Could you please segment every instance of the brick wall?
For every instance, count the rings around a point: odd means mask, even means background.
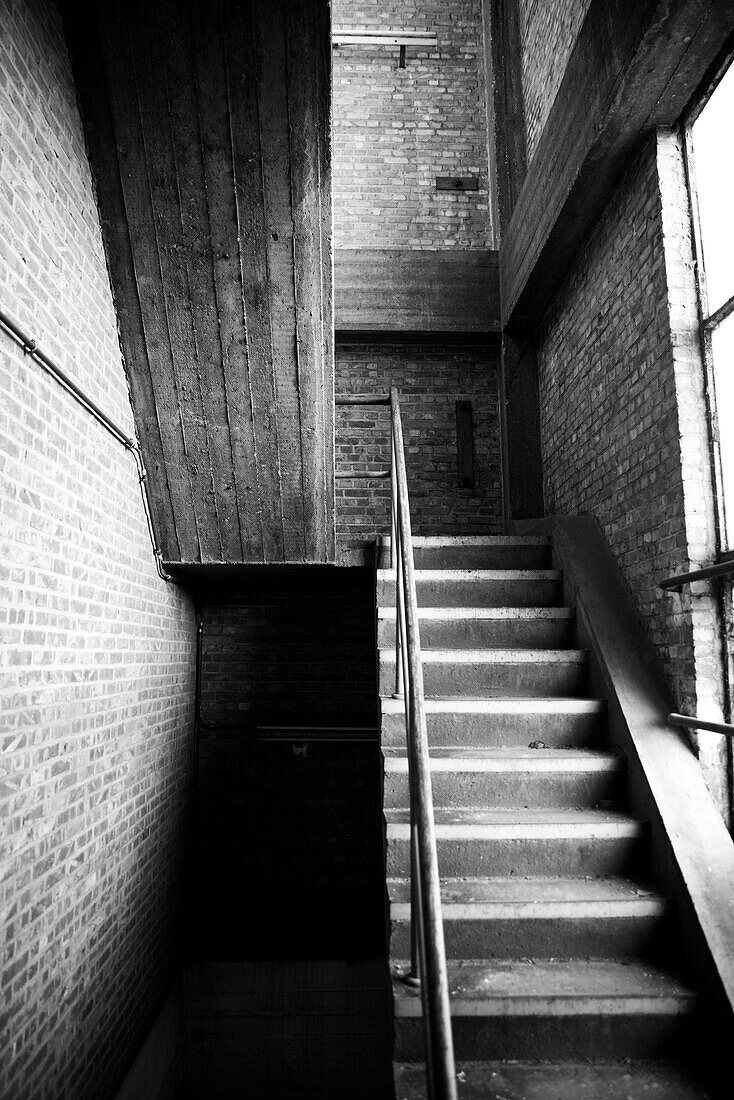
[[[198,776],[197,833],[198,860],[194,888],[191,941],[193,954],[219,958],[340,957],[378,953],[383,946],[381,775],[376,713],[374,576],[370,570],[299,570],[291,574],[272,567],[255,576],[250,587],[205,598],[203,609],[202,716]],[[266,743],[258,739],[258,725],[369,726],[371,742]]]
[[[4,333],[0,333],[0,629],[6,643],[1,661],[3,868],[0,922],[3,955],[0,1095],[17,1100],[57,1097],[96,1100],[111,1097],[162,1001],[178,962],[183,844],[192,775],[193,620],[189,600],[156,576],[133,459]],[[0,301],[128,431],[132,423],[97,215],[71,74],[57,10],[48,0],[0,1],[3,35],[0,44]]]
[[[386,393],[392,385],[400,390],[413,530],[414,534],[497,533],[502,530],[502,509],[498,396],[497,389],[498,351],[496,345],[338,344],[336,351],[336,394]],[[357,557],[360,548],[380,534],[389,534],[389,481],[358,478],[336,479],[337,540],[343,560]],[[362,473],[387,468],[390,454],[389,415],[388,407],[338,406],[336,412],[336,473]],[[474,488],[459,487],[457,456],[456,400],[469,400],[472,405],[474,444]]]
[[[652,136],[632,159],[603,216],[561,288],[538,334],[538,354],[546,510],[560,514],[593,513],[603,528],[639,610],[643,629],[657,650],[669,686],[679,707],[695,702],[695,668],[689,599],[662,593],[656,586],[659,580],[688,566],[689,544],[683,486],[680,429],[676,397],[676,365],[673,354],[656,142]]]
[[[561,83],[570,54],[589,6],[589,0],[518,0],[522,54],[521,65],[529,164],[532,159],[549,113]]]
[[[333,58],[333,86],[334,100],[333,145],[335,247],[471,248],[492,246],[488,211],[486,115],[483,64],[481,0],[333,0],[333,25],[362,31],[411,29],[437,32],[437,50],[408,48],[406,68],[398,68],[398,48],[377,46],[335,47]],[[480,190],[476,192],[436,192],[435,177],[479,175]]]

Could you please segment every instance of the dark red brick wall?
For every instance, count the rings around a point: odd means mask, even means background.
[[[496,346],[383,344],[340,344],[336,351],[336,391],[339,395],[385,393],[393,385],[400,391],[413,529],[415,534],[480,533],[500,532],[502,523],[499,421]],[[355,477],[336,480],[337,541],[342,555],[348,558],[379,534],[389,534],[389,482]],[[387,407],[338,406],[336,421],[336,472],[360,474],[389,466],[389,411]],[[474,488],[459,487],[457,457],[456,400],[469,400],[472,405],[474,440]]]
[[[663,220],[654,135],[639,149],[612,196],[604,214],[560,290],[539,332],[538,353],[546,510],[552,513],[593,513],[602,526],[639,610],[641,623],[659,656],[669,685],[680,706],[695,697],[693,640],[689,604],[656,588],[659,580],[686,567],[688,546],[682,472],[679,421],[663,235]]]
[[[408,47],[405,68],[398,68],[399,48],[381,46],[335,47],[333,61],[334,119],[333,148],[335,248],[459,248],[492,247],[488,197],[486,115],[481,0],[333,0],[333,25],[364,31],[413,30],[437,32],[437,49]],[[463,192],[436,191],[436,176],[478,176],[480,190]]]
[[[383,949],[381,774],[376,715],[377,704],[374,575],[370,569],[301,569],[288,573],[273,567],[255,575],[250,585],[204,596],[202,619],[202,723],[198,766],[197,859],[192,910],[191,945],[193,954],[222,958],[363,956]],[[259,739],[258,726],[281,723],[291,725],[366,726],[368,741],[269,743]]]
[[[4,333],[0,332],[0,630],[5,643],[0,672],[3,825],[0,918],[3,965],[0,1035],[0,1096],[19,1100],[66,1097],[76,1100],[101,1100],[114,1094],[180,964],[182,877],[193,768],[194,620],[190,600],[156,575],[133,458]],[[132,420],[83,135],[58,12],[48,0],[0,1],[0,164],[0,301],[129,432]]]

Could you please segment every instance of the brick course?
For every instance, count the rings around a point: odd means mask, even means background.
[[[113,1095],[167,991],[179,957],[184,844],[192,777],[194,619],[189,598],[156,576],[133,458],[6,335],[0,333],[0,625],[5,643],[0,668],[4,877],[0,905],[3,960],[0,1095],[17,1100],[62,1097],[97,1100]],[[0,106],[2,141],[0,148],[0,295],[3,305],[128,432],[132,419],[83,134],[58,12],[51,2],[0,0]]]
[[[336,394],[353,393],[386,393],[393,384],[400,391],[413,529],[415,534],[499,533],[502,528],[502,512],[496,346],[383,344],[340,344],[336,350]],[[356,477],[336,480],[337,538],[341,554],[347,559],[377,535],[389,533],[389,482]],[[336,412],[336,471],[356,474],[383,469],[389,464],[389,411],[388,407],[338,406]],[[475,488],[458,487],[455,401],[471,400],[473,417]]]
[[[679,707],[694,705],[696,693],[693,636],[689,601],[657,589],[658,580],[688,567],[690,536],[686,524],[675,358],[673,354],[656,141],[652,136],[633,157],[604,214],[562,286],[537,337],[546,510],[560,514],[593,513],[602,526],[640,613],[642,627],[658,653],[669,688]]]
[[[488,208],[486,119],[481,0],[333,0],[333,25],[362,31],[410,29],[436,31],[439,40],[435,51],[408,47],[406,68],[398,68],[398,47],[366,46],[335,47],[333,62],[333,175],[335,247],[471,248],[492,246]],[[435,177],[479,175],[480,190],[476,192],[436,192]]]
[[[529,164],[532,160],[549,113],[563,78],[568,61],[591,0],[518,0],[522,57],[521,65]]]

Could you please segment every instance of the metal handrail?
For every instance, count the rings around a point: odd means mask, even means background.
[[[668,715],[668,724],[688,729],[698,729],[717,733],[734,738],[734,725],[727,723],[711,721],[674,713]]]
[[[48,373],[67,392],[114,438],[130,453],[135,461],[145,517],[157,572],[160,578],[168,582],[174,579],[165,570],[156,532],[148,493],[147,474],[141,450],[135,439],[127,434],[56,362],[52,357],[41,348],[36,340],[28,335],[21,327],[4,309],[0,308],[0,329],[5,331],[22,347],[23,351]]]
[[[411,889],[411,970],[405,981],[421,987],[429,1100],[456,1100],[457,1090],[441,901],[428,744],[415,572],[403,437],[398,391],[393,387],[390,392],[392,496],[391,519],[391,565],[396,578],[396,692],[404,696],[405,704],[410,803]]]
[[[658,587],[664,589],[670,589],[681,591],[684,585],[711,578],[734,575],[734,560],[727,560],[707,567],[673,576],[659,582]]]
[[[390,563],[396,582],[396,697],[404,697],[410,798],[411,904],[411,970],[403,980],[421,990],[426,1053],[426,1067],[429,1100],[457,1100],[457,1087],[443,925],[427,730],[414,559],[402,425],[398,390],[393,387],[388,395],[338,395],[335,400],[336,405],[389,405],[391,425],[391,516]],[[362,476],[385,476],[382,472]]]

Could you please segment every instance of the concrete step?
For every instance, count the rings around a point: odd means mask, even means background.
[[[559,570],[427,569],[415,569],[418,607],[477,607],[542,606],[559,605],[562,601],[562,576]],[[377,607],[395,607],[395,572],[388,569],[377,569]]]
[[[489,810],[473,808],[437,809],[435,815],[439,868],[442,877],[507,877],[512,875],[553,877],[638,875],[643,867],[645,824],[624,814],[603,810]],[[386,808],[385,813],[387,838],[386,869],[388,878],[408,877],[410,864],[410,815],[406,808]]]
[[[441,893],[447,956],[453,958],[640,957],[653,949],[660,956],[667,902],[660,894],[632,880],[620,878],[512,878],[443,879]],[[408,879],[388,880],[390,907],[390,957],[403,958],[410,955],[410,884]]]
[[[608,1060],[626,1058],[665,1058],[675,1053],[685,1034],[686,1049],[691,1044],[691,1028],[697,1000],[692,991],[660,969],[639,961],[599,959],[541,959],[530,960],[452,960],[448,963],[454,1045],[457,1059],[479,1059],[490,1050],[497,1059]],[[400,1062],[420,1062],[424,1056],[420,992],[401,981],[399,975],[408,972],[408,963],[392,963],[395,1019],[395,1059]]]
[[[607,705],[602,700],[567,698],[539,699],[426,699],[426,711],[429,745],[436,746],[526,747],[540,741],[547,748],[590,746],[599,744],[605,733]],[[405,713],[403,699],[383,698],[381,728],[383,746],[405,746]]]
[[[588,676],[588,654],[587,650],[513,649],[457,649],[453,650],[425,650],[422,655],[425,694],[431,697],[504,697],[549,697],[574,695],[586,691]],[[396,650],[380,650],[379,669],[379,686],[382,696],[394,693]]]
[[[414,559],[416,568],[468,568],[515,569],[544,568],[550,566],[550,540],[545,536],[441,536],[437,537],[413,536]],[[378,544],[378,564],[382,567],[389,567],[389,538],[382,538]]]
[[[456,1065],[459,1100],[715,1100],[714,1094],[693,1076],[671,1062],[625,1061],[604,1063],[502,1062],[462,1061]],[[395,1100],[423,1100],[427,1097],[425,1067],[420,1063],[394,1064]]]
[[[524,750],[441,747],[433,750],[430,759],[434,805],[438,807],[480,806],[490,809],[573,807],[595,807],[601,802],[620,802],[625,791],[626,761],[610,753],[576,749]],[[403,748],[384,747],[384,806],[399,807],[408,805],[408,759]]]
[[[419,616],[421,645],[423,649],[438,648],[482,648],[499,646],[513,648],[559,648],[573,645],[575,634],[575,610],[567,607],[477,607],[441,608],[422,608]],[[394,607],[378,609],[378,646],[386,648],[394,646],[396,613]]]

